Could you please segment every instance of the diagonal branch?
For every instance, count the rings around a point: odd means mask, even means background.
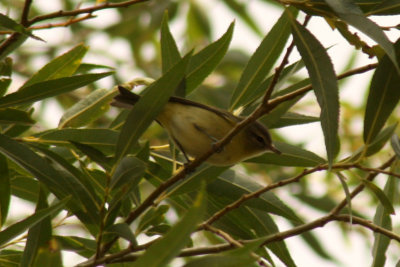
[[[147,1],[149,0],[129,0],[131,1],[126,1],[118,3],[114,3],[106,2],[103,4],[93,6],[85,8],[77,9],[69,11],[62,11],[62,10],[44,15],[40,15],[33,18],[33,19],[29,20],[29,25],[35,24],[36,23],[40,21],[56,18],[65,17],[75,16],[83,14],[90,14],[96,11],[113,8],[127,7],[132,5],[135,4]]]

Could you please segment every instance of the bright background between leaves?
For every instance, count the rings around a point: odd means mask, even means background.
[[[284,16],[284,9],[278,2],[255,0],[249,2],[233,0],[199,1],[150,1],[124,8],[101,10],[93,13],[96,17],[65,27],[56,27],[47,24],[65,23],[69,18],[57,18],[32,24],[51,28],[28,31],[2,17],[0,21],[4,41],[14,30],[29,38],[20,46],[16,45],[1,54],[0,79],[0,93],[7,96],[0,99],[0,151],[5,157],[0,157],[0,266],[14,266],[32,263],[37,266],[75,265],[94,255],[100,232],[104,241],[116,234],[122,238],[120,249],[126,247],[127,241],[144,243],[163,234],[165,242],[154,248],[136,264],[149,264],[158,259],[167,261],[179,252],[196,225],[209,217],[216,211],[261,186],[294,177],[309,168],[331,161],[334,165],[343,160],[366,167],[376,168],[400,151],[397,122],[400,115],[396,105],[399,98],[400,85],[385,85],[394,68],[390,57],[382,58],[392,47],[373,26],[367,34],[359,32],[369,25],[350,3],[346,13],[329,1],[311,1],[307,8],[298,1],[298,22],[303,23],[306,12],[327,17],[312,16],[307,28],[322,44],[325,50],[317,52],[314,41],[300,25],[290,27],[294,20]],[[317,57],[317,68],[311,75],[329,76],[329,67],[319,56],[326,51],[332,61],[336,74],[377,62],[376,55],[382,59],[382,69],[376,72],[376,81],[371,83],[373,70],[339,81],[340,113],[335,105],[335,93],[319,105],[314,93],[283,103],[267,117],[260,119],[270,128],[278,147],[284,152],[282,156],[266,155],[229,169],[205,166],[169,191],[167,197],[158,207],[152,207],[134,222],[130,230],[121,222],[161,181],[171,177],[172,167],[169,150],[149,156],[149,146],[167,144],[168,136],[157,124],[130,125],[140,138],[140,143],[129,150],[133,156],[123,158],[111,178],[114,162],[104,156],[124,155],[121,151],[126,140],[117,139],[127,112],[109,108],[114,86],[138,78],[158,79],[164,73],[168,78],[152,90],[153,95],[166,98],[176,86],[164,88],[167,82],[178,83],[185,64],[193,71],[198,64],[200,70],[187,76],[188,98],[204,103],[231,110],[246,105],[243,114],[247,115],[254,109],[266,86],[258,87],[274,72],[292,39],[291,30],[297,37],[297,46],[290,57],[288,66],[301,60],[298,49],[307,63],[299,62],[290,74],[283,77],[278,89],[284,92],[308,85],[308,63]],[[399,187],[396,178],[380,174],[371,185],[364,181],[367,171],[357,168],[341,172],[345,179],[340,180],[334,172],[320,171],[304,177],[301,181],[277,188],[259,199],[243,203],[241,207],[223,217],[213,225],[238,239],[254,239],[310,222],[326,214],[363,181],[368,187],[351,202],[353,214],[399,233],[399,215],[387,215],[392,206],[397,210]],[[393,266],[398,262],[399,248],[397,241],[388,241],[364,227],[338,222],[331,222],[323,227],[269,246],[267,250],[256,250],[257,245],[236,253],[241,259],[225,253],[220,254],[224,261],[249,262],[249,249],[281,266]],[[392,27],[400,23],[398,0],[377,5],[365,0],[360,6],[365,15],[383,27]],[[33,1],[28,18],[60,11],[95,6],[95,1],[39,1]],[[0,12],[19,23],[25,0],[0,1]],[[211,232],[192,234],[193,248],[218,244],[223,241]],[[175,39],[181,57],[194,49],[193,62],[184,62],[171,73],[166,72],[180,59],[171,37]],[[400,35],[396,27],[383,31],[394,44]],[[336,20],[328,4],[333,5],[340,18],[356,27],[346,28],[345,24]],[[203,266],[191,258],[173,260],[170,266],[182,266],[186,261]],[[202,192],[194,205],[196,191],[201,191],[201,180],[207,181],[206,196]],[[252,60],[249,60],[266,35],[269,41]],[[319,117],[321,108],[328,118],[320,124]],[[336,125],[340,142],[340,152],[336,150]],[[283,19],[275,32],[271,30],[282,15]],[[394,162],[389,171],[399,171]],[[151,110],[147,117],[149,121],[154,114]],[[363,46],[364,52],[354,49]],[[168,10],[168,24],[164,11]],[[365,150],[365,142],[372,148]],[[312,53],[306,56],[308,47]]]

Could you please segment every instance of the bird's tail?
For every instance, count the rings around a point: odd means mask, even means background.
[[[118,86],[119,93],[116,97],[115,95],[113,102],[111,102],[111,105],[114,106],[124,108],[132,108],[132,107],[140,98],[140,96],[136,94],[121,86]]]

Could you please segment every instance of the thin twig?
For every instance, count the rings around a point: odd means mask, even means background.
[[[69,11],[62,11],[62,10],[44,15],[37,16],[32,19],[28,22],[32,25],[40,21],[56,18],[65,17],[76,16],[82,14],[88,14],[92,13],[96,11],[113,8],[127,7],[131,5],[148,1],[149,0],[129,0],[131,1],[127,1],[116,3],[106,2],[103,4],[98,5],[85,8],[77,9]]]
[[[21,17],[21,24],[26,27],[29,23],[28,19],[30,8],[31,5],[33,0],[25,0],[25,1],[22,14]]]
[[[288,101],[297,97],[304,94],[312,89],[312,85],[311,84],[307,86],[306,86],[295,91],[284,95],[283,96],[279,96],[274,98],[268,102],[268,106],[272,109],[284,102]],[[370,64],[357,68],[347,71],[337,76],[337,79],[340,80],[354,75],[363,73],[371,70],[376,68],[378,65],[378,63],[372,63],[374,64]]]
[[[70,19],[64,22],[56,23],[50,23],[36,26],[32,26],[27,29],[29,30],[39,30],[52,28],[61,27],[66,27],[79,22],[97,17],[94,15],[89,13],[89,14],[86,15],[78,18],[72,19]]]
[[[275,73],[269,86],[267,89],[263,99],[262,103],[266,103],[269,101],[272,94],[275,88],[281,74],[284,69],[284,67],[288,64],[288,60],[290,55],[293,50],[295,45],[294,41],[293,39],[290,45],[289,45],[283,58],[280,65],[275,69]],[[303,23],[303,27],[307,25],[311,18],[311,16],[307,15]]]

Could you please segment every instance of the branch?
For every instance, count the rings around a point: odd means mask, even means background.
[[[296,98],[296,97],[304,94],[312,89],[312,85],[311,84],[307,86],[306,86],[291,93],[289,93],[285,95],[276,97],[269,101],[268,104],[271,109],[275,108],[277,106],[282,103],[290,100]],[[376,68],[378,65],[378,63],[373,63],[375,64],[370,64],[357,68],[348,71],[341,74],[337,76],[337,79],[340,80],[356,74],[360,74]]]
[[[28,26],[29,23],[28,18],[30,7],[32,3],[33,0],[25,0],[25,5],[24,3],[23,11],[21,17],[21,24],[24,26]]]
[[[27,29],[29,30],[37,30],[53,28],[60,27],[66,27],[79,22],[90,19],[95,18],[96,16],[90,13],[78,18],[72,19],[72,18],[64,22],[56,23],[50,23],[36,26],[32,26]]]
[[[131,1],[127,1],[118,3],[113,3],[107,2],[103,4],[98,5],[86,8],[72,10],[70,11],[62,11],[62,10],[44,15],[37,16],[32,19],[29,21],[29,25],[35,24],[36,23],[40,21],[56,18],[64,17],[75,16],[82,14],[89,14],[100,10],[114,8],[127,7],[132,5],[135,4],[147,1],[149,0],[129,0]]]

